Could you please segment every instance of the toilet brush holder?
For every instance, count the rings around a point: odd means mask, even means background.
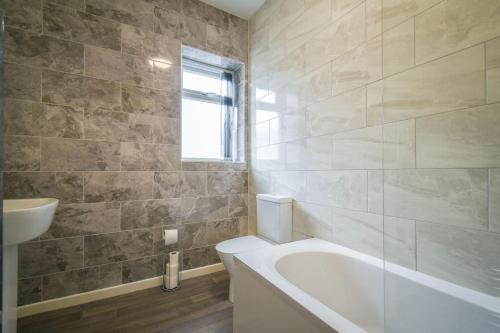
[[[162,270],[163,277],[162,290],[170,292],[176,290],[180,288],[180,281],[179,258],[179,251],[173,251],[168,253],[168,255],[164,256],[163,265],[163,272]]]

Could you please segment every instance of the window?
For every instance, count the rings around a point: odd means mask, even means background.
[[[182,83],[183,87],[182,100],[182,159],[191,159],[228,160],[232,159],[233,144],[232,131],[234,120],[234,89],[233,72],[186,58],[183,58]]]

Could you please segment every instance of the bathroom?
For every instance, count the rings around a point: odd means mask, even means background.
[[[332,332],[397,333],[500,332],[500,0],[0,0],[2,27],[0,39],[0,136],[2,215],[2,332],[235,332]]]

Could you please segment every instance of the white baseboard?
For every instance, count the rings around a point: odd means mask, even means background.
[[[115,286],[78,294],[68,296],[17,307],[17,314],[18,318],[25,317],[45,312],[52,311],[68,307],[82,304],[129,293],[150,288],[157,287],[162,285],[162,278],[161,276],[130,283]],[[225,269],[222,263],[186,270],[181,272],[181,280],[185,280],[213,273],[221,271]]]

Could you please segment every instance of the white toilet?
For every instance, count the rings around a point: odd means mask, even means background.
[[[267,194],[257,194],[257,236],[245,236],[224,241],[216,245],[216,249],[221,260],[230,274],[230,281],[229,300],[233,303],[233,291],[232,274],[234,266],[233,256],[238,253],[258,250],[276,244],[286,243],[292,241],[292,198]]]

